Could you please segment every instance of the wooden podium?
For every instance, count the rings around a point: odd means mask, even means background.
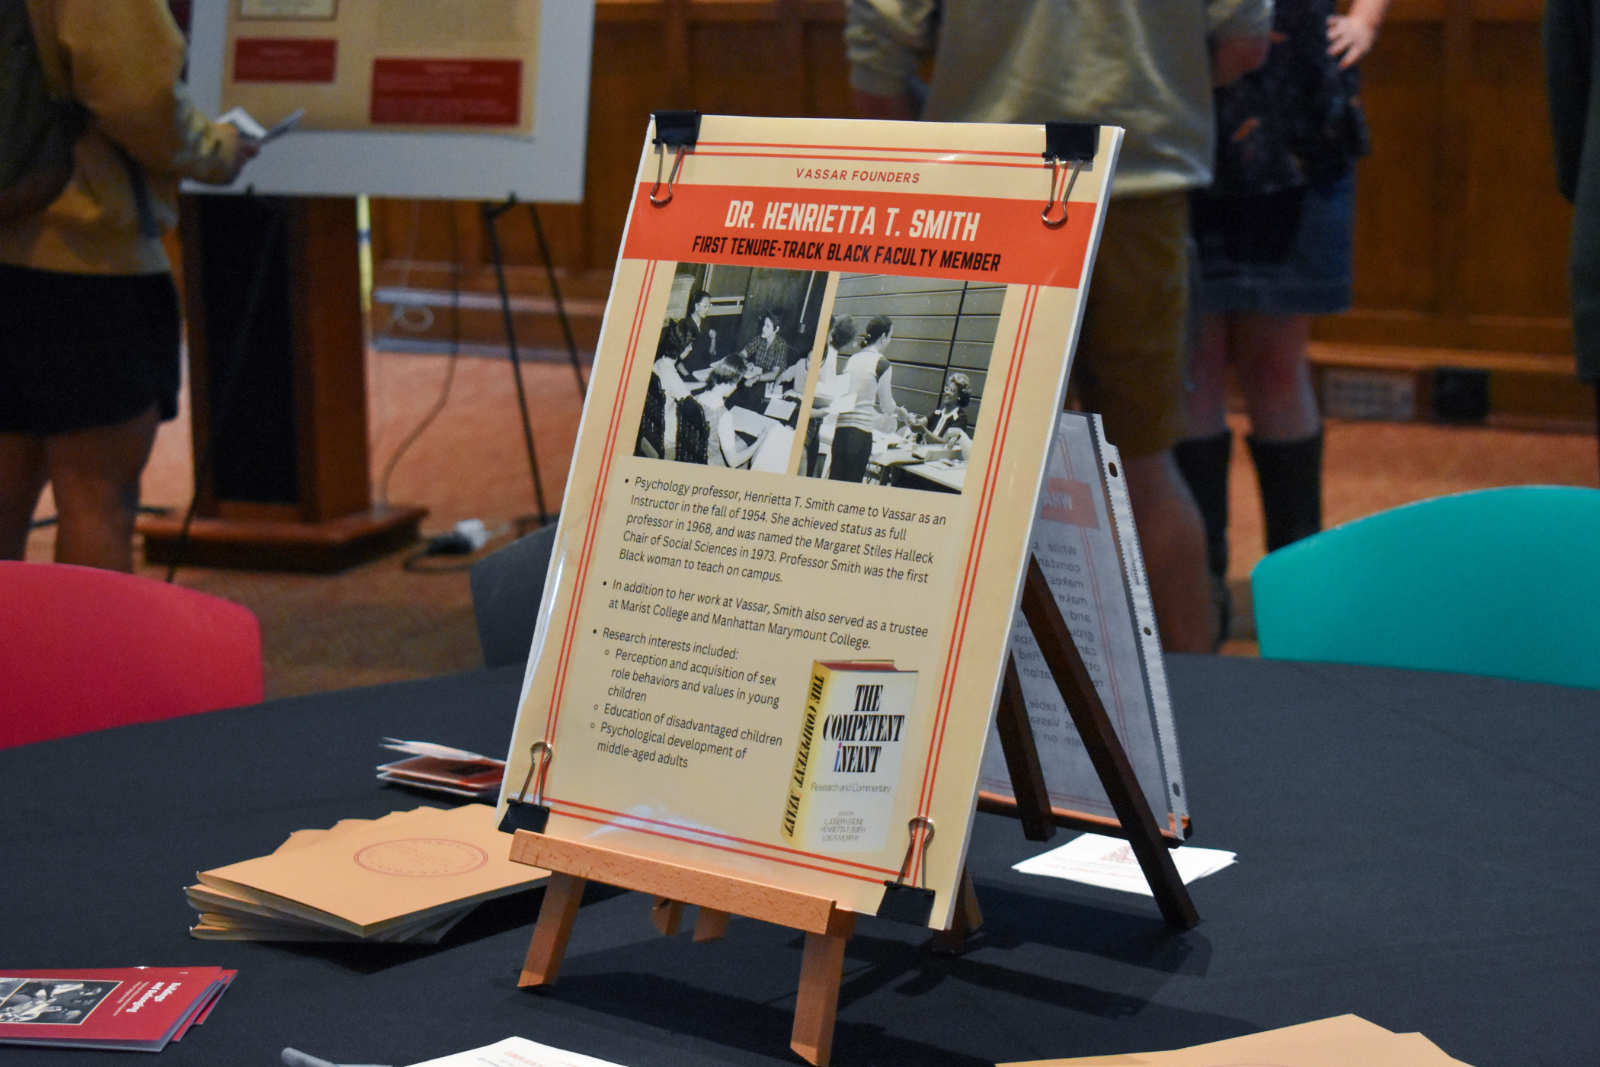
[[[354,199],[212,195],[185,195],[181,228],[195,482],[194,514],[140,519],[146,561],[269,570],[336,571],[415,542],[424,508],[374,506],[371,498],[365,382],[365,346]]]

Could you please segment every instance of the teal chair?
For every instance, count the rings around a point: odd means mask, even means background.
[[[1411,503],[1334,527],[1266,555],[1250,575],[1257,633],[1262,657],[1417,668],[1600,688],[1600,489],[1553,486],[1520,486],[1464,492]]]

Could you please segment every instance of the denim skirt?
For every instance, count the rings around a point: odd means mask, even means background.
[[[1204,313],[1246,312],[1314,315],[1341,312],[1351,305],[1354,168],[1325,183],[1254,196],[1223,198],[1200,193],[1192,200],[1192,223],[1198,251],[1198,307]]]

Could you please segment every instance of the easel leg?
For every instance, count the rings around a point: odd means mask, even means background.
[[[484,203],[481,207],[500,299],[503,323],[507,338],[508,352],[519,409],[525,446],[541,525],[548,523],[549,516],[546,508],[539,466],[537,462],[510,301],[496,223],[498,215],[511,207],[512,200],[499,206]]]
[[[539,914],[518,983],[519,988],[553,984],[557,978],[586,883],[585,879],[553,871],[549,877]]]
[[[1166,921],[1175,928],[1188,929],[1196,925],[1199,917],[1163,840],[1153,814],[1085,666],[1036,557],[1030,558],[1020,605],[1064,700],[1086,750]]]
[[[580,364],[578,350],[557,278],[550,249],[535,202],[528,202],[528,207],[536,238],[539,245],[559,323],[568,347],[570,362],[576,378],[580,396],[585,396],[587,387]]]
[[[694,942],[705,942],[719,939],[725,934],[729,924],[730,913],[701,906],[698,910],[693,936]]]
[[[835,932],[825,934],[807,933],[805,944],[790,1047],[809,1063],[823,1067],[829,1062],[835,1024],[845,948],[853,929],[854,915],[841,911]]]
[[[683,909],[682,902],[663,897],[655,897],[651,909],[651,921],[662,935],[671,936],[676,933],[680,925]]]
[[[982,926],[982,915],[974,885],[969,872],[964,868],[959,886],[952,927],[948,930],[935,933],[931,945],[934,952],[945,955],[957,955],[963,950],[966,939]]]
[[[697,914],[693,932],[693,940],[698,943],[719,939],[725,934],[731,916],[726,912],[702,906],[697,909]],[[684,907],[683,902],[657,896],[652,903],[651,920],[661,934],[671,936],[677,932],[681,923]]]
[[[1025,839],[1032,841],[1047,841],[1054,835],[1056,829],[1051,804],[1024,699],[1014,657],[1008,654],[996,717],[996,723]]]

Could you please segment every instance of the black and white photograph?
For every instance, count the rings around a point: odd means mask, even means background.
[[[810,477],[928,491],[962,492],[1005,289],[1003,285],[892,276],[855,274],[840,276],[833,304],[799,472]]]
[[[80,1025],[119,983],[115,981],[35,980],[0,979],[0,1023],[10,1023]]]
[[[635,455],[712,466],[786,473],[804,398],[827,282],[827,273],[686,263],[677,266],[665,321],[660,326],[649,383],[638,426]]]

